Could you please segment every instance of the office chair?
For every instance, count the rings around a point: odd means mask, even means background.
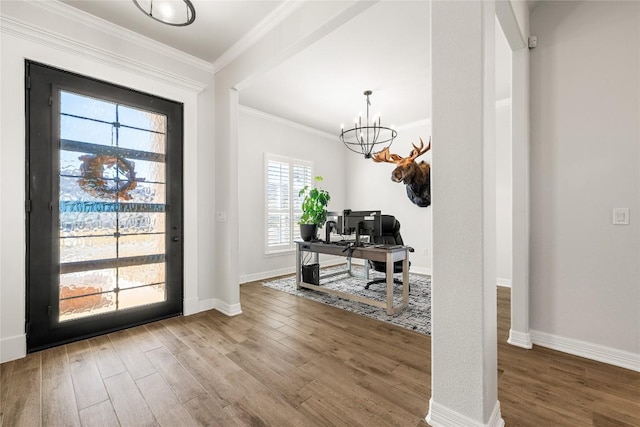
[[[400,224],[393,215],[382,215],[382,225],[381,236],[375,236],[372,243],[377,244],[404,245],[400,232]],[[379,272],[387,273],[386,268],[386,262],[368,260],[370,267]],[[402,272],[402,261],[395,261],[393,271],[391,274]],[[369,285],[380,283],[386,283],[386,277],[384,278],[376,279],[368,282],[365,286],[365,289],[369,289]],[[393,282],[397,284],[402,284],[402,281],[394,277]],[[409,248],[409,252],[414,252],[413,248]]]

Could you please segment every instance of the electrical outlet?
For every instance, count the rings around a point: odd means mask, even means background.
[[[226,222],[226,213],[224,212],[217,212],[216,214],[216,218],[217,222]]]
[[[629,215],[630,211],[629,208],[613,208],[613,224],[616,225],[628,225],[629,223]]]

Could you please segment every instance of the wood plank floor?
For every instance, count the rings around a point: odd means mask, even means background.
[[[0,365],[1,422],[2,426],[143,426],[424,426],[430,394],[430,339],[413,332],[251,283],[241,286],[242,315],[230,318],[214,311],[162,321],[28,355],[26,358]],[[498,289],[499,366],[499,397],[507,426],[582,426],[621,427],[640,426],[640,374],[546,349],[523,350],[506,344],[509,325],[509,289]]]

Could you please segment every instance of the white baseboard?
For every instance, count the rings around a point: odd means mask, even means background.
[[[187,316],[193,314],[195,314],[199,312],[199,300],[196,298],[192,298],[188,299],[183,300],[183,315]]]
[[[503,278],[497,278],[497,286],[512,288],[512,281],[511,279]]]
[[[530,332],[533,344],[597,361],[640,372],[640,354],[633,353],[613,348],[573,339],[538,331],[532,330]]]
[[[24,334],[14,336],[10,337],[0,340],[0,363],[4,363],[10,361],[26,357],[26,335]]]
[[[241,314],[242,312],[240,303],[234,304],[229,304],[215,298],[210,298],[199,302],[199,312],[207,311],[214,309],[228,316],[235,316]]]
[[[240,303],[234,304],[229,304],[219,300],[216,300],[215,309],[228,316],[235,316],[241,314],[242,312]]]
[[[520,332],[510,329],[509,333],[509,337],[507,341],[509,344],[520,347],[526,349],[532,349],[533,345],[531,339],[531,334],[529,333]]]
[[[274,278],[275,277],[287,275],[295,273],[295,265],[289,267],[268,271],[256,273],[241,275],[239,281],[240,284],[257,281]],[[321,261],[321,266],[325,267],[343,264],[346,262],[344,257],[337,257]]]
[[[218,300],[214,298],[210,298],[210,299],[203,300],[199,302],[199,311],[197,312],[201,312],[211,310],[216,308],[216,303]]]
[[[432,274],[432,270],[431,268],[419,267],[411,267],[410,269],[410,273],[414,273],[415,274],[431,276]]]
[[[490,418],[487,423],[478,422],[466,416],[433,401],[433,397],[430,400],[430,406],[426,421],[431,427],[504,427],[505,423],[501,416],[499,400],[496,402]]]

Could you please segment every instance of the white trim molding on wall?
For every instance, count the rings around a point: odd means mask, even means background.
[[[257,281],[275,278],[276,277],[288,275],[295,273],[295,265],[290,267],[257,273],[242,275],[240,277],[239,283],[242,284]],[[340,265],[345,263],[345,257],[334,257],[329,259],[322,261],[322,267],[326,267]]]
[[[496,402],[490,418],[488,422],[483,424],[476,421],[446,407],[437,403],[430,399],[430,410],[425,420],[433,427],[449,427],[453,426],[458,427],[504,427],[505,423],[501,416],[500,403]]]
[[[229,304],[222,301],[216,298],[211,298],[204,300],[200,301],[199,306],[199,312],[207,311],[214,309],[221,312],[223,314],[230,317],[242,314],[241,303],[233,304]]]
[[[526,349],[532,349],[533,347],[530,333],[526,333],[520,332],[510,329],[509,333],[509,337],[507,341],[509,344]]]
[[[36,6],[65,18],[70,19],[81,25],[85,25],[95,30],[104,32],[129,44],[135,44],[159,54],[169,57],[175,61],[184,63],[213,75],[214,69],[211,63],[174,48],[108,21],[83,11],[60,1],[38,0],[32,0],[31,3]]]
[[[299,130],[320,136],[328,139],[334,142],[339,142],[335,135],[292,121],[266,112],[242,105],[239,105],[240,112],[249,114],[255,117],[264,119]]]
[[[4,363],[5,362],[15,360],[24,357],[26,353],[26,334],[21,334],[19,335],[13,336],[6,338],[0,339],[0,362]]]
[[[530,333],[533,344],[597,361],[635,371],[640,373],[640,354],[633,353],[574,339],[559,336],[539,331],[531,330]]]
[[[198,92],[202,91],[207,85],[203,83],[169,71],[152,66],[146,63],[111,52],[94,46],[90,46],[62,35],[13,18],[2,15],[0,19],[0,31],[31,41],[85,57],[100,63],[116,67],[122,70],[144,75],[153,79],[160,78],[174,85],[179,85],[185,88]]]

